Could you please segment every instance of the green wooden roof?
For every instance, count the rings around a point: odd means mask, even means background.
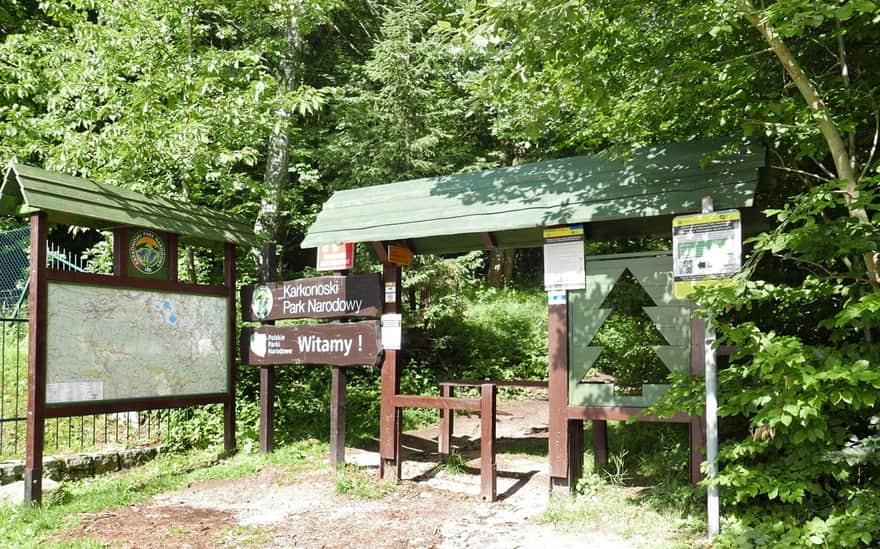
[[[487,247],[488,240],[498,247],[528,247],[542,244],[542,227],[570,223],[586,223],[587,239],[604,239],[670,233],[672,215],[700,212],[702,196],[712,195],[716,209],[751,207],[760,169],[765,164],[762,146],[749,142],[738,143],[735,154],[717,154],[729,140],[709,140],[634,149],[626,161],[600,156],[581,156],[448,176],[412,180],[336,192],[323,207],[301,245],[305,248],[334,243],[406,240],[417,253],[457,252]]]
[[[11,162],[0,190],[0,214],[26,215],[35,211],[47,212],[49,222],[105,229],[123,226],[141,227],[177,234],[185,241],[207,244],[221,242],[228,242],[251,247],[256,244],[256,238],[251,227],[227,215],[188,203],[157,197],[151,197],[118,187]]]

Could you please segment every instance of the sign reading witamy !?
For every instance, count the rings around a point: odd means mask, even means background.
[[[241,297],[243,321],[263,321],[300,318],[378,317],[382,309],[381,281],[380,276],[375,275],[331,276],[310,278],[258,285],[246,286],[241,289]]]
[[[246,365],[325,364],[340,366],[371,365],[375,363],[381,349],[379,341],[379,329],[377,320],[356,322],[316,324],[283,327],[265,326],[243,329],[241,338],[242,360]]]

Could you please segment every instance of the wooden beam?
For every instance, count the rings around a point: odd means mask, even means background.
[[[568,433],[566,408],[568,404],[568,307],[567,303],[548,305],[548,362],[549,432],[548,436],[549,454],[549,475],[551,479],[551,487],[562,485],[566,485],[569,470],[568,457]]]
[[[386,244],[382,241],[374,241],[372,243],[373,249],[379,260],[381,262],[384,264],[388,261]]]
[[[345,449],[346,399],[346,389],[347,373],[345,368],[337,366],[332,366],[330,406],[330,465],[333,469],[345,463]]]
[[[47,299],[48,288],[47,275],[47,238],[48,228],[47,213],[37,211],[30,216],[30,238],[29,323],[28,382],[25,467],[24,478],[24,502],[40,504],[42,499],[42,463],[43,459],[46,376],[46,353]]]
[[[684,423],[689,423],[693,417],[683,413],[678,413],[669,418],[661,418],[651,415],[641,415],[645,408],[629,407],[589,406],[567,406],[566,414],[569,419],[588,420],[594,421],[598,420],[603,421],[624,421],[629,419],[638,417],[638,421],[653,422]]]
[[[495,237],[492,232],[482,232],[480,234],[483,244],[486,249],[497,249],[497,242]]]
[[[440,416],[440,422],[438,438],[438,452],[442,458],[446,458],[450,455],[452,435],[454,430],[454,409],[442,408],[439,410]],[[440,383],[440,398],[453,398],[455,389],[453,385]]]
[[[402,410],[395,405],[395,398],[400,391],[400,363],[397,350],[385,349],[381,373],[380,430],[379,450],[380,456],[380,478],[387,479],[393,474],[395,479],[399,481],[401,472],[400,449],[400,434],[402,419]],[[383,267],[383,283],[393,285],[395,289],[395,298],[393,302],[384,303],[384,314],[395,314],[401,312],[401,271],[399,267],[386,262]],[[374,243],[378,253],[381,243]]]
[[[409,395],[396,395],[394,398],[394,405],[399,408],[416,408],[446,410],[458,410],[476,412],[481,411],[481,400],[473,398],[466,398],[435,396]]]
[[[494,502],[497,494],[496,432],[496,404],[497,386],[490,383],[481,385],[480,412],[480,425],[481,429],[480,446],[481,498],[485,501]]]

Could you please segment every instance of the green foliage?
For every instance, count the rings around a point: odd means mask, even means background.
[[[880,534],[880,515],[874,502],[880,496],[876,436],[869,430],[875,423],[880,374],[876,367],[880,354],[876,337],[880,323],[877,291],[870,283],[861,256],[878,248],[878,223],[858,224],[846,214],[846,200],[831,183],[816,187],[791,201],[785,208],[769,212],[780,222],[775,230],[754,238],[755,256],[746,273],[754,272],[758,257],[767,256],[802,267],[801,276],[774,282],[746,279],[745,274],[735,287],[703,292],[697,298],[714,312],[720,334],[719,343],[737,346],[729,367],[719,372],[721,418],[744,418],[748,430],[736,434],[722,446],[719,457],[720,471],[710,482],[721,486],[727,505],[736,510],[730,540],[740,536],[756,544],[851,546],[871,544]],[[687,405],[683,400],[699,390],[697,381],[683,381],[667,395],[666,411]],[[876,211],[873,184],[867,182],[860,200],[869,211]]]

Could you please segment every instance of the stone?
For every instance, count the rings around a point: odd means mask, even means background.
[[[95,474],[103,474],[120,470],[119,469],[119,455],[115,452],[108,453],[99,453],[91,455],[93,470]]]
[[[65,477],[66,464],[63,458],[51,456],[43,458],[43,475],[50,478],[55,481],[60,481]]]
[[[21,505],[24,500],[24,481],[17,481],[0,487],[0,505]],[[60,483],[44,477],[42,480],[42,487],[43,499],[60,488]]]
[[[79,479],[88,477],[93,475],[92,458],[88,455],[82,454],[65,457],[66,469],[64,476],[65,479]]]

